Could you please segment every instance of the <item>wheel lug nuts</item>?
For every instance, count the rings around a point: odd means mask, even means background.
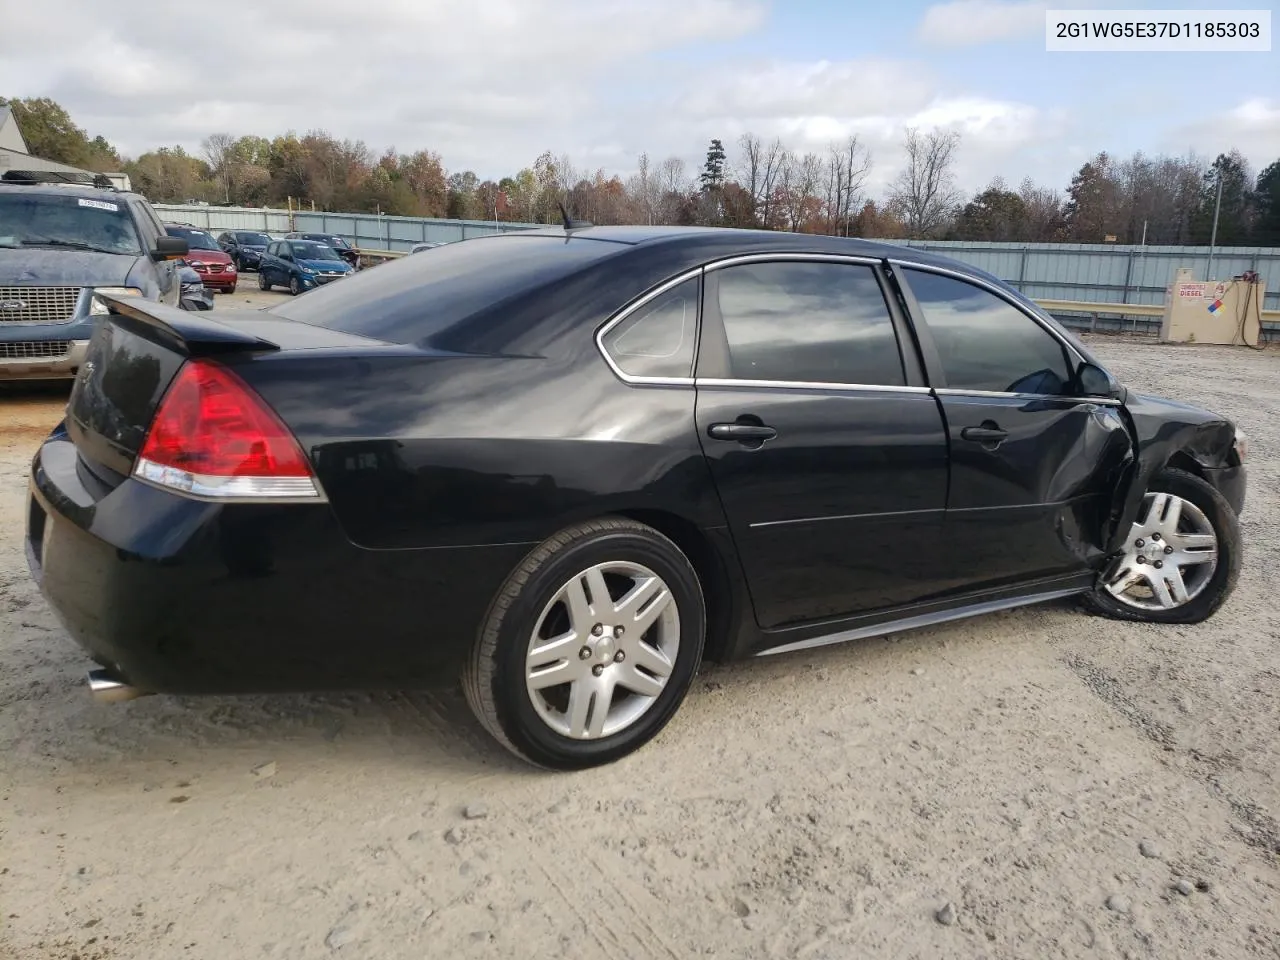
[[[1161,541],[1161,535],[1158,533],[1153,533],[1150,538],[1155,542]]]
[[[1141,548],[1145,546],[1145,539],[1140,538],[1135,541],[1135,547]]]
[[[1163,560],[1157,560],[1153,562],[1155,568],[1159,569],[1163,567]]]
[[[613,635],[615,638],[619,638],[623,636],[624,632],[624,628],[622,626],[618,626],[614,628]]]
[[[591,633],[595,636],[600,636],[603,632],[603,625],[599,624],[595,624],[592,628]]]
[[[614,661],[619,663],[625,661],[625,653],[622,651],[617,651],[614,657]]]
[[[1174,551],[1173,547],[1166,545],[1164,548],[1164,553],[1167,555],[1172,554]]]
[[[1137,564],[1141,565],[1146,563],[1146,558],[1142,556],[1138,556],[1136,559]]]
[[[589,659],[592,654],[591,648],[584,646],[579,650],[579,655],[580,659],[585,660]]]
[[[593,675],[597,677],[601,676],[604,670],[603,665],[598,664],[593,667],[592,671]]]

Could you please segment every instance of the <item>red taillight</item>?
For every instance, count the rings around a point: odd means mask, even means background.
[[[133,471],[137,477],[159,485],[200,496],[221,499],[246,499],[319,498],[320,493],[309,463],[300,446],[282,421],[249,386],[227,368],[209,360],[193,359],[183,364],[161,401]]]

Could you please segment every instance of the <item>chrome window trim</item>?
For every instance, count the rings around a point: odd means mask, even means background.
[[[883,392],[929,395],[931,388],[922,386],[854,384],[831,382],[780,381],[727,378],[695,378],[695,386],[739,388],[759,388],[797,390],[818,390],[855,393],[870,392]]]
[[[704,268],[699,266],[667,280],[643,294],[637,299],[625,306],[599,328],[594,339],[598,350],[614,374],[625,383],[640,385],[681,386],[693,386],[695,381],[692,375],[685,377],[659,377],[631,375],[623,371],[604,345],[604,338],[612,329],[658,297],[683,283],[701,276]],[[696,362],[701,323],[701,303],[699,309],[695,329],[694,362]]]
[[[706,264],[704,269],[708,272],[728,267],[749,263],[776,261],[807,261],[848,263],[874,267],[884,262],[883,258],[863,255],[853,255],[824,253],[776,252],[774,253],[756,253],[735,255]]]
[[[1086,403],[1104,406],[1122,406],[1121,402],[1112,398],[1038,394],[1028,393],[1001,392],[950,388],[935,388],[934,392],[940,396],[947,396],[984,398],[985,397],[1030,400],[1051,400],[1081,404]]]
[[[1045,324],[1042,318],[1027,310],[1025,306],[1010,298],[1008,292],[982,278],[949,268],[890,257],[889,262],[904,269],[912,269],[947,276],[979,287],[994,295],[1027,317],[1066,348],[1077,364],[1085,360],[1073,345],[1057,331]],[[921,318],[927,325],[927,318]]]

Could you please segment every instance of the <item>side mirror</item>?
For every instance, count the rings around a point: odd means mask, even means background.
[[[161,261],[185,258],[189,252],[189,245],[188,241],[179,237],[162,236],[157,239],[155,247],[149,254],[154,261]]]
[[[1096,397],[1123,401],[1126,392],[1122,386],[1115,382],[1107,372],[1100,367],[1087,361],[1080,363],[1077,373],[1077,380],[1081,395],[1089,397]]]

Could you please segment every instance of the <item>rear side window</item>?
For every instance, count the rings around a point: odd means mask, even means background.
[[[607,257],[630,249],[624,245],[592,239],[519,234],[463,240],[436,249],[428,256],[407,256],[372,269],[359,271],[343,280],[268,309],[268,313],[326,328],[398,343],[419,343],[480,312],[507,302],[519,303],[524,296],[562,280]]]
[[[691,376],[696,335],[699,284],[696,277],[682,282],[645,304],[608,331],[602,339],[603,346],[620,370],[629,375],[638,377],[683,378]]]
[[[871,266],[856,264],[787,261],[748,264],[717,270],[719,308],[729,349],[731,378],[749,380],[904,386],[905,376],[890,312]]]
[[[1058,396],[1071,393],[1071,367],[1066,349],[1061,342],[1026,314],[1005,300],[980,287],[958,279],[921,270],[907,269],[908,281],[938,351],[948,389]]]

